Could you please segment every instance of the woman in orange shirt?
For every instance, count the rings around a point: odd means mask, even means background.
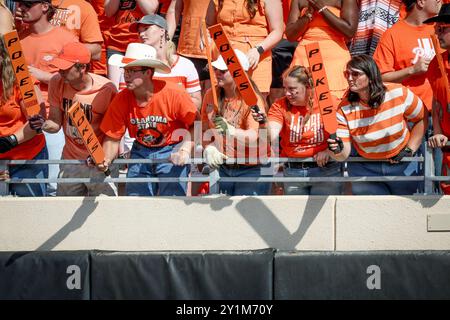
[[[30,126],[26,118],[20,92],[14,82],[15,77],[11,62],[2,39],[0,41],[0,71],[1,75],[0,90],[0,160],[30,160],[47,159],[48,155],[44,135],[38,134]],[[48,177],[48,165],[11,165],[8,170],[0,172],[0,180],[12,178],[38,178],[42,179]],[[45,183],[32,184],[10,184],[9,189],[9,194],[20,196],[46,196],[46,187]],[[34,90],[38,91],[36,85]]]
[[[314,97],[313,80],[307,69],[302,66],[292,66],[283,73],[283,83],[285,96],[278,100],[270,107],[268,115],[268,129],[273,151],[278,154],[278,142],[280,138],[281,157],[297,158],[301,159],[313,157],[313,161],[305,162],[287,162],[283,172],[285,177],[332,177],[341,176],[341,165],[336,162],[329,162],[330,157],[327,147],[327,134],[324,130],[324,126],[317,101]],[[284,195],[328,195],[341,193],[341,184],[329,182],[308,183],[300,182],[286,182],[284,186]],[[261,113],[253,112],[253,116],[256,121],[266,123],[265,118]]]
[[[256,158],[260,159],[268,154],[258,145],[259,131],[259,123],[252,118],[250,107],[245,103],[223,58],[221,56],[212,63],[217,81],[217,86],[213,89],[217,90],[218,104],[218,111],[213,108],[212,88],[208,90],[203,100],[201,116],[205,142],[208,138],[212,141],[204,149],[205,162],[213,169],[218,169],[221,178],[240,177],[260,177],[266,166],[255,160],[249,160]],[[219,184],[220,192],[229,195],[268,195],[270,188],[270,183],[237,182],[221,182]],[[249,70],[249,62],[244,52],[235,49],[236,56],[245,71]],[[257,104],[263,115],[266,107],[264,99],[253,82],[258,98]],[[229,158],[236,158],[236,163],[230,164],[224,161]]]
[[[309,66],[306,57],[305,45],[314,42],[319,42],[320,50],[324,64],[330,90],[332,94],[340,100],[348,86],[345,78],[343,75],[347,61],[350,60],[350,54],[345,42],[354,36],[357,28],[359,11],[355,0],[293,0],[291,4],[291,8],[286,28],[286,34],[289,41],[299,41],[291,66],[296,65]]]
[[[250,64],[250,69],[249,73],[263,95],[267,96],[270,90],[270,86],[272,77],[272,66],[271,49],[281,40],[283,32],[283,22],[281,1],[277,0],[238,0],[234,1],[216,0],[211,0],[208,10],[206,20],[208,25],[213,25],[217,23],[221,23],[234,49],[238,49],[246,53]]]

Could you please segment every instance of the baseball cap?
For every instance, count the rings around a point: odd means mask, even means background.
[[[51,65],[61,70],[66,70],[72,67],[76,63],[81,63],[86,64],[90,63],[91,59],[91,54],[88,48],[83,44],[79,42],[67,43],[69,44],[64,45],[60,53],[54,58],[50,62]]]
[[[237,49],[233,49],[244,71],[248,71],[249,67],[249,62],[247,57],[246,54],[241,51]],[[221,56],[216,60],[211,63],[211,65],[215,68],[224,71],[228,69],[228,68],[222,56]]]
[[[139,24],[152,25],[156,25],[163,29],[167,31],[168,29],[167,22],[162,16],[155,14],[149,14],[151,15],[146,15],[142,17],[139,21],[131,23],[128,30],[131,32],[137,32],[137,31]]]

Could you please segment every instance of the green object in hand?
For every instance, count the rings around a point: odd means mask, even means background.
[[[228,124],[226,120],[222,117],[218,116],[216,116],[213,121],[217,130],[222,134],[224,134],[229,130],[228,128]]]

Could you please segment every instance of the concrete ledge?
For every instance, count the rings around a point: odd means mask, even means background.
[[[357,197],[352,196],[322,197],[293,196],[239,197],[213,196],[201,198],[185,198],[181,197],[161,198],[125,197],[113,198],[104,197],[96,198],[67,197],[63,198],[0,198],[0,251],[71,250],[163,251],[168,250],[253,250],[267,248],[286,250],[330,251],[381,250],[450,250],[450,231],[428,232],[427,221],[429,216],[450,213],[450,196],[384,197],[377,196]]]
[[[450,212],[450,196],[418,196],[404,197],[388,196],[384,197],[370,196],[360,196],[356,197],[340,197],[336,206],[336,250],[341,251],[372,250],[448,250],[450,246],[450,232],[428,232],[427,224],[428,216],[439,215]]]
[[[271,247],[286,250],[334,250],[334,208],[335,198],[298,196],[294,197],[223,197],[217,196],[201,198],[143,198],[131,197],[109,198],[79,198],[75,197],[59,198],[4,198],[0,200],[0,251],[59,250],[81,250],[90,249],[132,251],[147,250],[251,250]]]

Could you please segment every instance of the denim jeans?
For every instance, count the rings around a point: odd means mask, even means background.
[[[284,195],[339,195],[342,191],[342,183],[332,182],[319,182],[315,183],[307,182],[287,182],[283,184],[284,186]],[[324,167],[316,167],[304,169],[300,168],[291,168],[287,165],[284,169],[284,177],[342,177],[341,163],[335,162],[330,162]]]
[[[419,174],[418,170],[418,166],[416,162],[401,162],[397,164],[391,164],[388,162],[364,162],[366,163],[348,162],[348,172],[350,177],[355,177],[366,176],[370,177],[377,176],[416,176]],[[420,184],[416,181],[394,181],[390,182],[352,182],[352,193],[355,195],[411,195],[417,192]]]
[[[135,163],[129,164],[127,175],[127,178],[132,178],[136,177],[143,178],[164,178],[187,177],[190,171],[190,165],[176,166],[169,162],[164,163],[147,164],[143,163]],[[126,183],[126,194],[129,196],[153,196],[157,195],[164,196],[186,196],[187,182],[167,183],[150,183]],[[149,148],[142,145],[135,141],[131,150],[130,159],[168,159],[176,146],[177,145],[170,145],[162,147]]]
[[[268,195],[270,191],[271,183],[263,182],[219,182],[219,187],[220,193],[226,194],[231,196],[240,195]],[[269,165],[241,166],[238,168],[231,168],[223,164],[219,169],[219,173],[220,177],[261,177],[261,169],[265,167],[269,167]]]
[[[38,165],[10,165],[9,168],[10,177],[19,179],[30,178],[46,179],[48,176],[48,164],[40,164]],[[40,183],[24,184],[10,184],[9,193],[16,196],[25,197],[38,197],[46,196],[46,183]],[[32,159],[34,160],[48,160],[48,152],[46,146]]]

